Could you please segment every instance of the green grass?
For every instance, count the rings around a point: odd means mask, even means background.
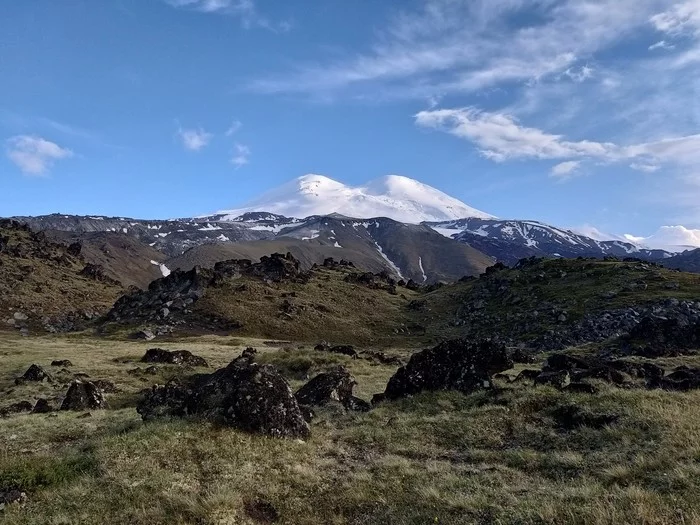
[[[566,311],[567,325],[582,319],[585,314],[647,304],[671,298],[682,300],[700,300],[700,274],[682,273],[659,267],[650,263],[567,259],[547,259],[519,270],[506,270],[469,281],[446,286],[424,295],[425,307],[418,311],[411,311],[410,316],[413,321],[428,327],[427,338],[433,340],[448,337],[456,337],[468,330],[480,330],[485,336],[497,332],[516,335],[521,338],[528,339],[560,326],[551,310]],[[541,314],[528,330],[523,326],[523,322],[535,309]],[[484,301],[484,307],[480,311],[470,313],[468,308],[477,301]],[[455,320],[465,320],[467,324],[460,326],[455,324]]]
[[[677,393],[615,388],[599,382],[599,395],[571,395],[549,388],[499,382],[499,392],[481,392],[468,396],[447,392],[422,394],[413,398],[382,404],[368,413],[347,413],[335,407],[319,409],[307,442],[260,437],[194,420],[176,420],[142,423],[132,404],[139,390],[165,378],[126,374],[135,364],[114,362],[117,357],[137,358],[154,344],[84,337],[2,338],[5,355],[0,363],[2,403],[53,393],[59,397],[64,390],[47,385],[13,386],[13,375],[33,362],[43,364],[58,356],[74,362],[74,370],[112,379],[123,392],[107,396],[110,407],[82,420],[76,413],[59,413],[56,417],[22,414],[0,420],[0,486],[21,486],[30,497],[24,508],[11,506],[0,515],[0,522],[16,524],[81,523],[185,524],[258,523],[247,513],[252,501],[261,500],[275,506],[283,524],[451,524],[496,523],[665,524],[700,523],[700,392]],[[201,337],[157,346],[188,349],[208,359],[213,366],[223,366],[246,346],[258,347],[260,360],[280,367],[295,387],[303,383],[299,371],[312,375],[340,363],[349,367],[358,380],[358,394],[366,399],[383,388],[395,368],[309,350],[265,347],[260,340],[239,339],[240,347],[221,337]],[[565,430],[557,421],[558,410],[572,405],[589,414],[618,416],[613,424]],[[405,356],[411,350],[398,348],[390,351]]]

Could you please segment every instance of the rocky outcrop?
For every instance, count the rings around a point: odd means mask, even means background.
[[[331,345],[327,343],[323,342],[315,346],[314,349],[316,351],[335,353],[348,356],[354,358],[356,358],[358,354],[352,345]]]
[[[208,367],[208,364],[204,358],[197,356],[186,350],[182,350],[170,351],[158,348],[148,349],[140,361],[144,363],[152,363],[171,364],[180,366],[203,367]]]
[[[108,276],[104,267],[101,265],[89,263],[79,272],[79,275],[98,281],[112,284],[116,285],[120,285],[120,282]]]
[[[689,302],[678,305],[684,310],[680,312],[663,312],[667,315],[648,315],[642,318],[638,324],[630,330],[629,335],[622,340],[631,353],[648,357],[677,356],[685,353],[689,350],[695,350],[700,349],[700,309],[689,309]]]
[[[295,397],[300,405],[311,406],[320,406],[330,402],[337,402],[347,409],[351,410],[368,411],[371,407],[367,402],[354,396],[353,391],[357,383],[355,379],[346,367],[342,366],[338,366],[335,370],[319,374],[312,379],[296,392]]]
[[[19,385],[26,382],[53,382],[53,378],[41,367],[33,363],[25,372],[23,375],[15,380],[15,383]]]
[[[31,412],[37,414],[42,414],[49,413],[54,411],[53,407],[48,400],[44,398],[39,398],[36,402]]]
[[[272,366],[255,363],[250,357],[238,357],[226,367],[209,374],[195,375],[180,381],[173,381],[163,386],[154,386],[139,404],[137,410],[144,420],[167,416],[181,417],[190,415],[214,421],[246,431],[278,437],[308,437],[310,430],[288,383]]]
[[[346,282],[373,289],[385,290],[392,294],[397,294],[397,282],[386,270],[378,273],[367,272],[361,273],[351,273],[346,276],[344,280]]]
[[[384,394],[387,399],[395,399],[419,393],[424,390],[456,390],[466,394],[481,389],[491,387],[491,376],[510,368],[513,364],[504,345],[490,340],[485,340],[473,342],[462,339],[457,339],[444,342],[431,349],[421,351],[413,355],[406,366],[399,369],[389,381]]]
[[[105,408],[106,404],[103,392],[93,383],[89,381],[74,380],[71,384],[61,405],[60,410],[65,411],[72,410],[76,411],[85,410],[100,409]]]
[[[27,401],[20,401],[22,402],[14,403],[4,408],[0,408],[0,417],[5,417],[11,414],[15,414],[25,412],[31,412],[33,407],[31,403]]]
[[[193,316],[193,305],[204,296],[208,288],[220,286],[223,281],[247,276],[270,282],[290,281],[295,282],[307,282],[310,274],[301,270],[300,262],[289,253],[285,255],[275,253],[269,256],[263,256],[258,264],[245,259],[223,261],[215,264],[213,269],[204,269],[196,267],[189,271],[175,270],[167,276],[152,282],[146,290],[137,290],[120,298],[114,305],[106,317],[106,321],[132,323],[136,321],[152,323],[167,323],[171,325],[190,324],[214,330],[231,330],[241,327],[237,322],[198,312]]]

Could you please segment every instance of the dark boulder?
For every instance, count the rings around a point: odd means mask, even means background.
[[[596,429],[600,429],[617,421],[620,417],[615,414],[599,413],[595,413],[588,410],[577,405],[565,405],[554,408],[550,414],[558,426],[565,430],[571,430],[582,427],[588,427]]]
[[[623,339],[623,344],[627,346],[633,354],[653,358],[686,354],[688,350],[700,348],[700,321],[695,314],[684,315],[679,313],[670,312],[670,316],[660,316],[650,315],[643,317],[639,323],[629,331],[629,336]]]
[[[186,350],[180,350],[172,351],[156,348],[147,350],[140,362],[149,363],[174,364],[174,365],[198,367],[208,367],[206,360],[201,357],[197,356]]]
[[[592,385],[588,383],[582,382],[573,382],[568,385],[561,390],[572,393],[576,393],[593,394],[597,393],[597,389]]]
[[[31,403],[27,401],[23,401],[16,403],[12,404],[4,408],[0,409],[0,416],[4,417],[13,414],[25,412],[31,412],[33,407]]]
[[[541,374],[541,370],[529,369],[524,369],[519,373],[513,381],[516,382],[529,381],[533,381]]]
[[[287,382],[272,366],[259,364],[246,357],[238,357],[227,366],[212,373],[195,375],[180,381],[172,381],[163,386],[154,386],[139,404],[137,410],[144,420],[167,416],[181,417],[191,415],[214,421],[246,431],[278,437],[308,437],[310,429]]]
[[[116,280],[108,276],[104,267],[101,265],[89,263],[78,273],[82,276],[97,281],[116,285],[121,283]]]
[[[15,380],[15,383],[19,385],[25,382],[53,382],[53,378],[41,367],[35,364],[32,364],[23,375]]]
[[[523,364],[531,364],[535,362],[534,356],[532,352],[521,348],[516,348],[511,354],[511,358],[514,363]]]
[[[69,245],[67,249],[67,253],[72,256],[77,257],[81,254],[82,248],[82,244],[79,242],[74,242]]]
[[[246,500],[244,504],[244,509],[247,516],[257,523],[274,523],[279,521],[280,516],[278,511],[270,502],[260,498],[256,498],[251,500]]]
[[[700,388],[700,368],[678,367],[672,372],[664,377],[650,383],[649,387],[658,387],[666,390],[683,391],[694,390]]]
[[[315,351],[320,351],[345,355],[356,358],[358,355],[353,346],[349,345],[331,345],[327,343],[324,342],[317,344],[314,348]]]
[[[586,370],[591,367],[590,363],[585,359],[565,354],[558,354],[554,353],[548,357],[543,366],[543,371],[563,371],[565,370],[571,372],[577,370]]]
[[[406,363],[397,356],[390,356],[383,352],[379,351],[374,351],[369,350],[360,352],[361,357],[372,362],[376,362],[385,365],[402,366]]]
[[[72,362],[69,360],[65,359],[63,360],[54,360],[51,362],[51,366],[60,367],[69,367],[73,366]]]
[[[74,380],[71,384],[65,397],[60,407],[60,411],[73,410],[79,411],[82,410],[101,409],[105,407],[106,403],[102,391],[93,383],[88,381]]]
[[[44,398],[39,398],[32,409],[32,413],[40,414],[53,412],[54,408],[51,405],[48,400]]]
[[[155,334],[150,330],[141,330],[131,334],[129,337],[132,339],[142,340],[149,341],[155,339]]]
[[[557,371],[543,371],[534,380],[535,385],[550,385],[559,389],[563,389],[571,383],[571,377],[569,372],[565,370],[559,370]]]
[[[8,505],[15,504],[22,505],[26,502],[27,498],[26,493],[14,488],[9,489],[0,489],[0,510],[2,510]]]
[[[396,399],[418,393],[424,390],[455,390],[465,393],[469,393],[479,389],[491,387],[490,377],[494,374],[512,368],[512,363],[503,344],[489,340],[473,342],[462,339],[447,340],[431,349],[424,350],[413,355],[406,366],[400,368],[388,382],[385,393],[387,399]]]
[[[248,347],[242,352],[241,357],[245,357],[247,358],[254,359],[257,354],[257,349],[256,349],[252,347]]]
[[[346,409],[355,410],[366,411],[370,409],[370,404],[358,398],[353,395],[353,390],[356,384],[356,380],[344,366],[338,366],[335,370],[317,375],[296,392],[295,397],[300,405],[313,406],[319,406],[333,401],[342,404]]]

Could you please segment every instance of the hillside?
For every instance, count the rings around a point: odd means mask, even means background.
[[[413,280],[419,283],[432,283],[442,281],[454,281],[466,275],[477,275],[493,264],[493,260],[470,246],[448,239],[425,226],[404,224],[387,218],[360,220],[335,215],[308,218],[301,223],[284,228],[271,240],[253,242],[221,243],[194,248],[166,262],[167,268],[188,270],[195,266],[212,267],[215,262],[232,258],[247,258],[256,260],[275,251],[283,253],[291,252],[307,270],[314,264],[321,264],[325,258],[330,257],[352,261],[358,268],[376,272],[387,270],[397,279]]]
[[[68,245],[78,242],[81,246],[81,255],[86,262],[102,266],[107,276],[122,283],[125,287],[134,286],[141,288],[146,288],[150,282],[162,276],[162,272],[158,264],[165,261],[167,257],[161,252],[131,236],[123,233],[109,232],[91,232],[79,233],[54,230],[45,230],[48,239]]]
[[[414,322],[428,327],[428,333],[434,337],[475,337],[497,335],[515,343],[523,343],[536,349],[560,348],[590,341],[600,341],[626,332],[638,323],[644,315],[676,315],[680,301],[700,302],[700,275],[673,271],[653,263],[633,261],[583,259],[532,259],[523,261],[513,269],[495,266],[480,277],[440,288],[424,295],[413,311]]]
[[[14,221],[0,220],[0,313],[0,329],[20,328],[62,330],[79,326],[109,309],[114,302],[125,290],[122,286],[105,275],[99,267],[90,267],[83,258],[77,245],[72,248],[49,241],[43,233],[35,233]]]
[[[700,273],[700,249],[696,249],[694,250],[689,250],[675,255],[661,262],[667,267],[687,272]]]

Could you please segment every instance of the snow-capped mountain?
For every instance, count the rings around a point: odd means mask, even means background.
[[[618,240],[610,240],[602,241],[573,232],[535,221],[519,220],[504,220],[472,218],[428,224],[441,234],[467,244],[507,264],[512,264],[521,258],[533,256],[550,256],[570,258],[579,256],[590,257],[636,257],[648,260],[662,260],[668,258],[673,254],[663,250],[651,250],[640,247],[635,244]]]
[[[240,208],[218,212],[216,216],[225,221],[239,221],[241,215],[250,212],[269,212],[280,215],[299,218],[337,213],[348,217],[359,218],[387,217],[405,223],[419,223],[425,221],[444,221],[469,217],[492,218],[494,216],[473,208],[458,200],[430,186],[406,177],[395,175],[389,175],[369,182],[361,186],[352,187],[321,175],[308,174],[300,177],[275,189],[271,190]]]

